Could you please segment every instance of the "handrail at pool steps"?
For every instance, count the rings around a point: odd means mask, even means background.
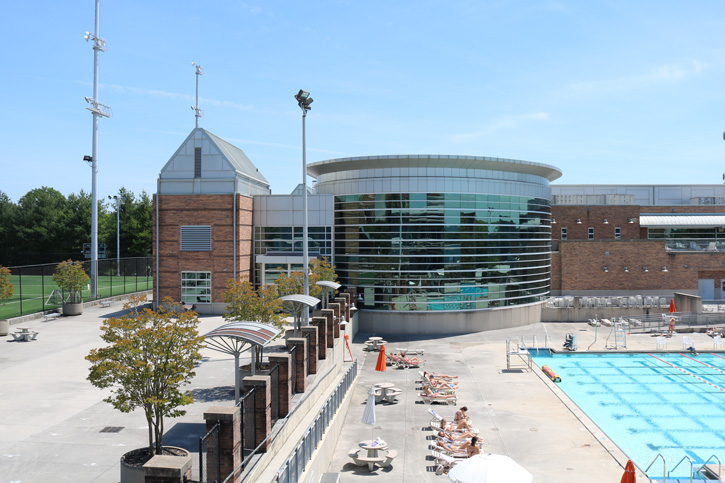
[[[693,477],[694,465],[692,459],[687,455],[685,455],[670,471],[671,474],[686,458],[690,463],[690,481],[692,481]]]
[[[697,471],[700,474],[708,478],[710,478],[711,475],[717,478],[718,483],[722,482],[721,475],[722,465],[720,460],[717,456],[713,454],[703,463]],[[711,468],[707,466],[708,464],[713,458],[717,460],[718,464],[718,467],[716,475]]]
[[[661,458],[663,462],[663,477],[662,482],[665,483],[666,481],[666,462],[662,454],[658,453],[648,467],[644,471],[645,475],[657,460],[659,458]]]

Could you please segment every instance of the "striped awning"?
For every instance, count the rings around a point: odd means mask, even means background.
[[[281,333],[281,329],[270,325],[256,322],[233,322],[221,326],[211,331],[204,335],[207,346],[215,350],[233,355],[241,353],[247,343],[261,347],[265,347],[267,345]]]
[[[670,228],[725,227],[725,214],[673,214],[640,214],[640,226],[651,228]]]

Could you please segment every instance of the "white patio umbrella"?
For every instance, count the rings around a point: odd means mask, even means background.
[[[458,483],[532,483],[533,479],[532,475],[508,456],[493,454],[478,454],[459,462],[448,472],[448,476],[451,482]]]
[[[375,404],[375,387],[371,386],[368,392],[368,396],[366,404],[362,418],[362,422],[366,424],[374,425],[376,423]],[[372,429],[371,432],[372,435]]]

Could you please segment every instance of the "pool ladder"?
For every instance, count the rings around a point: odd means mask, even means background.
[[[713,473],[712,469],[706,468],[709,462],[714,459],[718,461],[717,480],[705,480],[708,481],[716,481],[720,483],[722,482],[721,475],[721,470],[722,466],[719,458],[713,454],[701,465],[697,471],[698,475],[703,476],[703,470],[709,473]],[[646,474],[658,459],[662,459],[663,465],[663,474],[662,483],[666,483],[667,474],[666,467],[666,462],[662,454],[658,454],[644,472]],[[689,481],[692,483],[694,476],[694,463],[689,456],[685,455],[669,472],[673,472],[681,463],[687,459],[690,463],[690,472]],[[671,481],[681,481],[681,479],[670,478]]]

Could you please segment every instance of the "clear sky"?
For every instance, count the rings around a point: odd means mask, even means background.
[[[316,99],[307,118],[308,162],[340,157],[394,154],[459,154],[518,159],[554,165],[564,173],[557,183],[721,183],[725,156],[725,3],[721,0],[572,0],[370,1],[100,0],[100,36],[107,41],[107,51],[100,55],[100,101],[113,109],[113,117],[99,121],[99,198],[116,193],[122,186],[135,192],[154,192],[159,171],[194,127],[194,61],[204,67],[199,89],[204,116],[199,125],[242,149],[271,183],[274,194],[288,194],[301,180],[301,113],[292,96],[302,87]],[[92,96],[93,49],[82,37],[94,24],[94,0],[5,1],[0,39],[3,46],[0,188],[15,202],[30,189],[48,185],[66,194],[91,191],[91,170],[81,158],[91,152],[92,118],[83,97]]]

